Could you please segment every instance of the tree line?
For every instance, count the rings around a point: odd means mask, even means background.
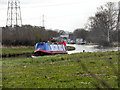
[[[21,27],[17,26],[13,28],[9,27],[3,27],[2,30],[2,45],[10,45],[8,46],[12,45],[14,46],[21,45],[30,46],[34,45],[38,42],[48,42],[46,41],[50,40],[50,38],[59,36],[59,33],[55,31],[51,30],[45,30],[45,28],[36,26],[26,25],[22,25]]]
[[[120,31],[118,27],[117,29],[118,21],[118,7],[117,9],[115,3],[111,2],[106,3],[104,6],[100,6],[97,10],[97,11],[94,16],[89,17],[86,29],[88,30],[82,29],[76,29],[73,33],[74,38],[82,38],[88,42],[90,42],[97,43],[97,44],[105,46],[110,45],[115,42],[120,42],[118,39],[119,37],[120,39],[119,33],[120,35]]]

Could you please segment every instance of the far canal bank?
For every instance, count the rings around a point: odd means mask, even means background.
[[[68,51],[68,54],[76,53],[85,52],[98,52],[111,51],[119,51],[120,49],[120,47],[111,47],[99,49],[96,47],[99,45],[83,45],[71,44],[67,44],[67,46],[70,46],[75,47],[75,50],[71,51]]]

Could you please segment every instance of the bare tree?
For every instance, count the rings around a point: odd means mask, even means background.
[[[111,2],[109,2],[104,6],[100,6],[102,7],[98,8],[98,10],[94,17],[90,17],[89,20],[90,24],[89,25],[90,28],[89,29],[95,34],[94,37],[95,38],[97,38],[97,40],[101,40],[101,41],[103,40],[109,42],[111,42],[112,38],[111,34],[115,29],[116,31],[117,19],[117,10],[115,4]]]

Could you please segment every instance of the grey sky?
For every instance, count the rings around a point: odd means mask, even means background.
[[[43,25],[42,24],[42,16],[44,13],[45,17],[45,27],[48,29],[58,29],[68,31],[73,31],[78,28],[84,28],[85,24],[86,24],[89,17],[94,15],[97,9],[100,5],[104,5],[105,3],[110,1],[113,2],[117,2],[120,0],[20,0],[21,4],[21,11],[23,24],[29,24],[39,26]],[[0,26],[4,26],[6,25],[7,11],[7,1],[9,0],[0,0]]]

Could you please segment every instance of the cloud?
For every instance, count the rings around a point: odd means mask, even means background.
[[[7,4],[7,0],[0,0],[0,4],[4,4],[3,5]]]
[[[94,15],[97,9],[100,5],[104,5],[107,2],[117,2],[120,0],[20,0],[21,6],[21,12],[23,24],[40,25],[41,25],[42,21],[42,16],[44,13],[45,17],[45,26],[48,28],[68,30],[70,30],[72,31],[77,28],[84,28],[84,25],[87,21],[88,17]],[[0,26],[5,26],[6,22],[7,15],[7,1],[9,0],[0,0],[0,22]]]

